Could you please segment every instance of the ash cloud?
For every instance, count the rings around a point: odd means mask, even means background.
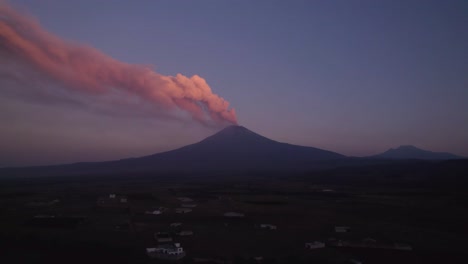
[[[37,100],[47,103],[54,102],[86,106],[95,109],[122,114],[127,110],[132,114],[138,112],[144,115],[150,115],[180,118],[177,113],[184,112],[189,114],[194,120],[209,126],[228,123],[237,124],[237,117],[234,109],[230,108],[228,102],[213,92],[206,80],[197,75],[190,77],[179,74],[175,76],[166,76],[158,73],[146,66],[126,63],[117,60],[91,47],[67,41],[48,32],[32,17],[19,12],[6,2],[0,1],[0,55],[4,58],[0,63],[0,73],[3,83],[7,82],[12,89],[2,88],[3,93],[29,100]]]

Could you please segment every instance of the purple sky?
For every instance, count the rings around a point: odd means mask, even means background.
[[[362,156],[376,154],[392,147],[410,144],[425,149],[468,156],[468,2],[462,0],[344,1],[204,1],[82,0],[78,1],[50,0],[9,0],[11,4],[37,18],[45,29],[63,38],[91,46],[120,61],[154,66],[159,73],[174,76],[178,73],[188,76],[199,75],[207,81],[215,93],[226,99],[236,110],[240,124],[260,134],[279,141],[322,148],[348,155]],[[2,61],[0,67],[0,166],[40,165],[84,161],[108,160],[151,154],[193,143],[217,131],[220,127],[207,127],[186,118],[174,118],[133,113],[127,109],[109,110],[111,114],[75,104],[36,100],[40,93],[11,93],[11,80],[6,80],[1,72],[12,68],[10,61]]]

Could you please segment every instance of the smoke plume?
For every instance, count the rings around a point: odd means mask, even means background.
[[[162,75],[145,66],[125,63],[117,60],[91,47],[70,42],[62,39],[47,31],[34,19],[17,11],[5,2],[0,1],[0,49],[16,56],[27,63],[73,90],[90,95],[102,95],[111,94],[116,92],[137,97],[146,102],[168,111],[179,109],[187,112],[195,119],[203,123],[230,123],[237,124],[235,110],[229,107],[229,103],[218,95],[214,94],[205,79],[197,75],[187,77],[181,74],[174,76],[168,76]]]

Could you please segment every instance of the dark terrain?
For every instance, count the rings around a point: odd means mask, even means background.
[[[0,169],[0,221],[0,263],[165,263],[147,258],[144,248],[158,245],[153,236],[157,232],[176,233],[183,230],[194,231],[192,236],[174,236],[176,242],[180,242],[187,254],[179,263],[345,263],[355,260],[365,263],[467,263],[466,246],[468,242],[468,159],[441,160],[409,158],[405,159],[353,158],[317,148],[297,146],[274,141],[234,125],[198,143],[175,150],[145,157],[106,162],[73,164],[56,166]],[[190,197],[196,205],[191,213],[177,214],[175,210],[183,205],[179,197]],[[305,249],[305,242],[322,241],[327,246],[319,249]],[[227,212],[241,212],[246,217],[230,218],[222,216]],[[350,233],[335,233],[335,226],[350,227]],[[276,225],[276,231],[259,228],[261,224]],[[149,215],[145,211],[163,210],[161,215]],[[412,250],[394,249],[396,242]],[[170,227],[170,223],[182,223],[182,227]],[[113,193],[120,199],[108,199]]]
[[[146,257],[145,248],[156,244],[152,234],[159,231],[170,231],[170,223],[181,222],[185,228],[194,231],[194,236],[178,238],[188,255],[180,262],[191,263],[200,258],[237,263],[251,263],[251,258],[262,256],[264,263],[344,263],[351,258],[367,263],[466,263],[465,246],[468,242],[468,198],[465,176],[468,166],[465,160],[430,163],[412,162],[401,164],[355,166],[287,174],[251,172],[247,173],[143,174],[104,176],[35,177],[1,180],[0,206],[1,212],[0,237],[2,242],[1,263],[159,263]],[[305,250],[304,243],[315,241],[333,242],[332,238],[340,240],[357,241],[370,238],[381,243],[404,243],[412,246],[412,251],[369,248],[342,248],[330,246],[315,250]],[[128,206],[103,208],[97,205],[97,199],[112,193],[127,196]],[[191,213],[177,215],[173,209],[180,206],[179,196],[191,197],[197,205]],[[35,215],[53,215],[58,218],[52,223],[31,223]],[[243,212],[245,219],[226,219],[222,214],[229,211]],[[168,208],[162,215],[144,215],[145,210],[160,207]],[[351,233],[334,233],[334,226],[351,226]],[[259,224],[275,224],[278,230],[261,230]]]

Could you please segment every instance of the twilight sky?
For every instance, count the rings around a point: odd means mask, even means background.
[[[0,166],[42,165],[84,161],[99,161],[146,155],[175,148],[201,140],[234,120],[234,107],[239,124],[269,138],[288,143],[318,147],[348,155],[361,156],[376,154],[392,147],[410,144],[425,149],[468,156],[468,2],[463,0],[379,1],[372,0],[274,1],[163,0],[159,1],[129,0],[69,0],[10,0],[7,4],[0,0],[0,6],[14,7],[28,22],[35,18],[49,34],[33,35],[35,27],[18,27],[14,19],[0,12]],[[12,25],[53,54],[46,58],[25,55],[30,46],[22,46],[8,38],[5,25]],[[70,49],[78,58],[59,66],[55,57]],[[154,87],[163,92],[154,94]]]

